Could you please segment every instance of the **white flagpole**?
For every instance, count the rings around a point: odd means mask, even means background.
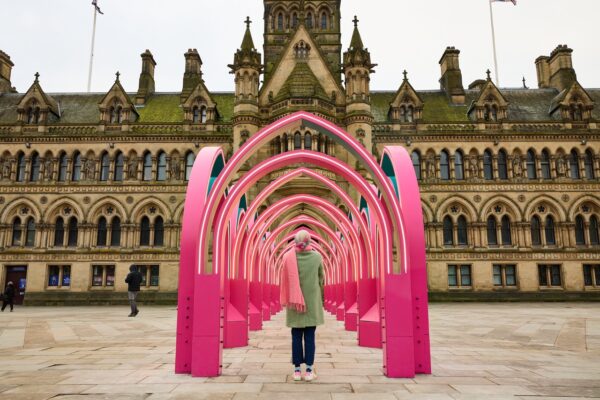
[[[88,80],[87,89],[88,94],[91,90],[92,73],[93,63],[94,51],[95,43],[96,23],[97,13],[97,9],[95,5],[94,8],[93,29],[92,37],[90,58]]]
[[[497,57],[496,44],[495,31],[494,26],[493,9],[492,4],[493,0],[489,0],[490,15],[491,25],[493,48],[494,62],[495,70],[496,84],[498,87],[500,86]]]

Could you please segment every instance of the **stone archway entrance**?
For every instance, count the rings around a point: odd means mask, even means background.
[[[359,345],[383,348],[383,368],[388,377],[412,377],[417,373],[431,373],[423,222],[418,186],[409,154],[401,147],[384,148],[381,166],[352,136],[335,125],[309,113],[299,112],[274,122],[256,134],[225,164],[221,148],[204,148],[196,159],[188,186],[182,228],[176,356],[176,372],[202,376],[218,376],[221,372],[222,348],[247,346],[249,330],[261,329],[262,322],[281,310],[278,287],[281,258],[291,234],[301,226],[308,229],[324,259],[326,271],[325,308],[345,323],[346,330],[358,330]],[[286,129],[300,124],[314,129],[343,147],[371,177],[370,182],[342,160],[315,151],[297,150],[271,156],[240,175],[241,167],[260,149]],[[337,204],[310,194],[296,194],[264,207],[268,196],[282,186],[300,177],[314,180],[335,194],[348,213],[342,212]],[[275,180],[250,201],[246,199],[247,193],[260,179],[288,166],[299,164],[303,166]],[[334,181],[304,166],[316,167],[330,171],[350,185],[360,196],[360,202],[355,201]]]

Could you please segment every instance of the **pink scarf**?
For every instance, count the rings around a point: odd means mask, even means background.
[[[283,266],[281,276],[281,280],[280,301],[282,306],[290,308],[302,313],[307,311],[299,280],[298,265],[296,255],[296,251],[307,251],[311,250],[310,246],[306,247],[298,247],[290,249],[283,257]]]

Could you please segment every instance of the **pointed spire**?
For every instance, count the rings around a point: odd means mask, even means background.
[[[354,25],[354,30],[351,41],[350,46],[351,50],[363,49],[364,47],[360,33],[358,29],[358,24],[359,20],[358,20],[357,16],[355,16],[353,21]]]
[[[242,43],[241,48],[242,51],[251,51],[255,49],[250,29],[250,25],[252,22],[248,16],[246,20],[244,22],[246,23],[247,27]]]

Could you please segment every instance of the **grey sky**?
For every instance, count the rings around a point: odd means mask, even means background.
[[[242,22],[248,14],[253,21],[252,31],[255,42],[262,54],[263,17],[261,0],[98,0],[105,15],[98,15],[93,91],[106,92],[114,80],[114,71],[121,71],[121,81],[127,91],[136,91],[141,64],[139,55],[148,47],[157,61],[156,80],[157,91],[180,91],[184,64],[183,55],[188,48],[197,48],[204,62],[203,70],[208,89],[214,91],[233,91],[233,79],[225,65],[232,62],[234,51],[240,46],[245,26]],[[476,79],[485,77],[485,70],[493,67],[488,0],[342,0],[343,47],[347,48],[351,33],[353,15],[359,15],[362,38],[378,66],[372,80],[372,89],[396,89],[401,81],[401,71],[407,68],[412,85],[418,90],[439,89],[439,58],[448,44],[461,49],[461,64],[465,86]],[[90,0],[0,0],[0,49],[8,53],[15,64],[12,81],[21,93],[28,89],[36,71],[40,71],[42,87],[49,92],[80,92],[86,90],[93,10]],[[534,61],[537,56],[549,54],[558,44],[567,44],[574,49],[574,64],[580,83],[585,87],[600,87],[600,51],[599,0],[519,0],[518,7],[508,3],[494,3],[501,86],[518,88],[524,75],[530,87],[537,87]]]

